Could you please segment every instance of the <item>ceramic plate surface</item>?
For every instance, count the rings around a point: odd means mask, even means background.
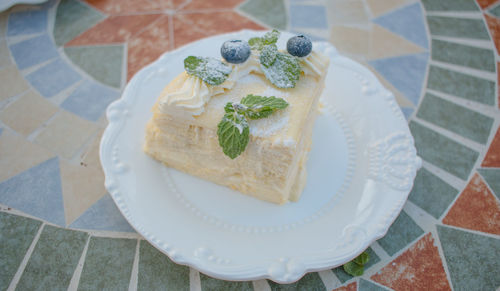
[[[314,43],[313,49],[328,55],[331,61],[322,98],[323,110],[316,122],[313,133],[313,145],[307,165],[308,177],[307,184],[300,200],[280,206],[257,200],[221,186],[188,175],[164,166],[143,153],[142,147],[146,122],[151,118],[151,108],[164,87],[183,70],[183,59],[190,55],[218,57],[221,43],[230,39],[248,39],[263,33],[246,30],[203,39],[166,54],[134,76],[125,89],[122,98],[111,104],[106,111],[109,123],[102,138],[100,152],[106,187],[120,210],[129,222],[140,234],[177,263],[191,266],[213,277],[229,280],[247,280],[267,278],[280,283],[289,283],[297,280],[307,272],[332,268],[352,259],[385,234],[405,203],[421,160],[417,157],[412,136],[392,93],[385,89],[370,71],[357,63],[338,54],[334,47],[327,43]],[[291,34],[283,32],[277,47],[283,48]]]

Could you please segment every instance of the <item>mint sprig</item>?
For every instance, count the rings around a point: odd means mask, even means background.
[[[343,265],[343,267],[344,271],[353,276],[359,276],[363,275],[364,271],[364,266],[369,260],[369,254],[366,252],[364,252],[351,261]]]
[[[184,60],[184,66],[187,73],[191,75],[194,75],[200,78],[206,83],[210,85],[219,85],[223,83],[231,72],[232,71],[231,67],[214,58],[189,56]]]
[[[268,32],[262,37],[256,37],[250,38],[248,42],[252,50],[262,50],[264,46],[276,43],[280,35],[280,31],[274,29],[270,32]]]
[[[218,130],[217,132],[219,143],[225,155],[233,159],[240,155],[245,149],[249,141],[249,127],[247,119],[259,119],[267,117],[277,110],[286,108],[289,104],[282,98],[260,96],[249,94],[238,103],[229,102],[224,106],[225,114],[218,126]]]
[[[273,65],[276,60],[277,56],[279,53],[276,45],[274,44],[270,44],[272,45],[266,45],[261,51],[260,57],[259,58],[260,62],[264,67],[268,68],[272,65]]]
[[[261,58],[261,67],[267,79],[273,84],[279,88],[295,88],[296,83],[299,79],[301,71],[300,63],[297,57],[288,54],[277,52],[274,61],[270,65],[266,58],[264,64]]]

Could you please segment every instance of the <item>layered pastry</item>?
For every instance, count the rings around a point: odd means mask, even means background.
[[[153,115],[146,128],[144,151],[165,165],[266,201],[280,204],[299,199],[306,182],[306,163],[311,144],[312,130],[317,113],[318,101],[324,86],[324,80],[329,64],[328,58],[310,48],[310,41],[303,36],[297,41],[303,43],[289,49],[291,38],[285,51],[279,51],[275,45],[278,33],[274,30],[260,38],[252,39],[248,42],[238,40],[224,43],[222,51],[223,60],[189,56],[185,61],[186,71],[182,72],[164,88],[152,109]]]

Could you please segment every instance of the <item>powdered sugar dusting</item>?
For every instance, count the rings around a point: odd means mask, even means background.
[[[250,133],[252,136],[263,137],[268,137],[282,130],[287,127],[289,120],[289,115],[290,105],[287,109],[283,110],[279,110],[270,115],[269,117],[255,120],[249,120],[250,129]]]

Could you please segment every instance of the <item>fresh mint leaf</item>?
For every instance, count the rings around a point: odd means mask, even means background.
[[[353,276],[359,276],[363,275],[364,271],[364,266],[362,265],[360,265],[352,261],[343,265],[343,267],[344,271]]]
[[[268,45],[264,46],[261,52],[259,59],[260,59],[260,63],[267,68],[271,66],[275,61],[278,54],[278,50],[276,45],[274,44],[270,44],[272,45]]]
[[[224,115],[221,121],[218,125],[218,131],[217,131],[219,143],[223,150],[224,154],[233,159],[240,155],[245,149],[249,141],[249,128],[248,123],[244,115],[238,113],[233,111]]]
[[[210,85],[219,85],[223,83],[231,72],[232,71],[231,67],[216,59],[212,58],[199,57],[193,56],[188,56],[184,61],[184,66],[187,73],[191,75],[194,75],[200,78],[206,83]]]
[[[277,110],[286,108],[289,104],[285,100],[281,98],[277,98],[273,96],[270,97],[260,96],[249,94],[240,101],[241,104],[245,110],[242,112],[247,118],[252,119],[259,119],[267,117]]]
[[[364,252],[361,254],[352,261],[356,263],[359,265],[365,265],[369,260],[369,254],[366,252]]]
[[[261,67],[267,79],[273,84],[279,88],[294,88],[299,78],[301,71],[299,60],[295,57],[284,53],[278,52],[274,61],[271,66],[267,67],[261,62]]]
[[[277,41],[280,35],[279,31],[274,29],[270,32],[268,32],[262,37],[255,37],[251,38],[248,42],[252,50],[262,50],[266,45],[275,44]]]

